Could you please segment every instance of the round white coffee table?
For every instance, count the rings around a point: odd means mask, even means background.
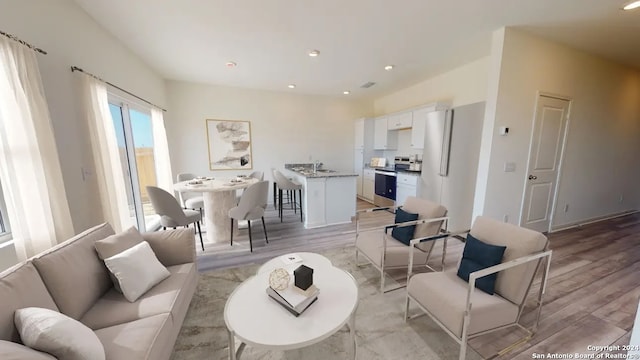
[[[355,314],[358,303],[358,289],[355,279],[348,272],[332,266],[330,261],[320,255],[308,253],[299,253],[303,260],[301,263],[286,265],[279,257],[271,260],[262,267],[256,275],[246,280],[235,289],[226,302],[224,316],[229,338],[229,358],[234,360],[240,357],[245,345],[268,350],[290,350],[308,346],[319,342],[329,337],[346,325],[350,331],[350,347],[348,351],[352,359],[356,359]],[[296,267],[302,263],[314,269],[313,279],[320,292],[316,301],[297,318],[266,294],[270,270],[277,267],[290,268]],[[241,341],[237,351],[235,344],[236,338]],[[279,264],[283,265],[271,267]]]

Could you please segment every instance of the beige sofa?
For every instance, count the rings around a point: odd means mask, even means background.
[[[0,273],[0,359],[21,360],[55,359],[48,354],[35,351],[21,345],[19,335],[14,325],[14,311],[26,307],[40,307],[59,311],[93,329],[104,346],[107,360],[169,359],[197,284],[197,271],[195,261],[195,244],[192,229],[184,229],[142,234],[162,263],[172,274],[133,303],[128,302],[121,293],[115,291],[107,269],[96,253],[93,243],[115,233],[109,224],[103,224],[90,229],[19,265]]]

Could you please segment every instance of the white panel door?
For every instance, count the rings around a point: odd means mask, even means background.
[[[538,99],[534,123],[533,135],[530,149],[527,179],[523,201],[521,225],[525,227],[542,232],[549,230],[559,168],[570,101],[540,95]]]

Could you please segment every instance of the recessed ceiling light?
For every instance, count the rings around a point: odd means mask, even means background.
[[[290,84],[289,83],[288,88],[292,89],[296,88],[296,85],[294,84]]]
[[[394,67],[394,65],[387,65],[383,68],[387,71],[389,71],[393,69]]]
[[[227,61],[225,65],[230,68],[232,68],[236,66],[237,65],[236,63],[232,61]]]
[[[308,55],[311,57],[315,57],[319,56],[320,52],[319,50],[313,50],[309,51]]]
[[[345,95],[349,95],[350,93],[350,91],[346,90],[347,91],[343,91],[344,96]]]
[[[625,10],[630,10],[635,9],[640,7],[640,0],[636,1],[634,1],[630,3],[629,3],[622,8]]]

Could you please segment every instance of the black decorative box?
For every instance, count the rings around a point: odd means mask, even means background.
[[[295,286],[303,290],[307,290],[313,283],[313,269],[308,267],[304,265],[300,265],[297,269],[294,270],[294,280]]]

